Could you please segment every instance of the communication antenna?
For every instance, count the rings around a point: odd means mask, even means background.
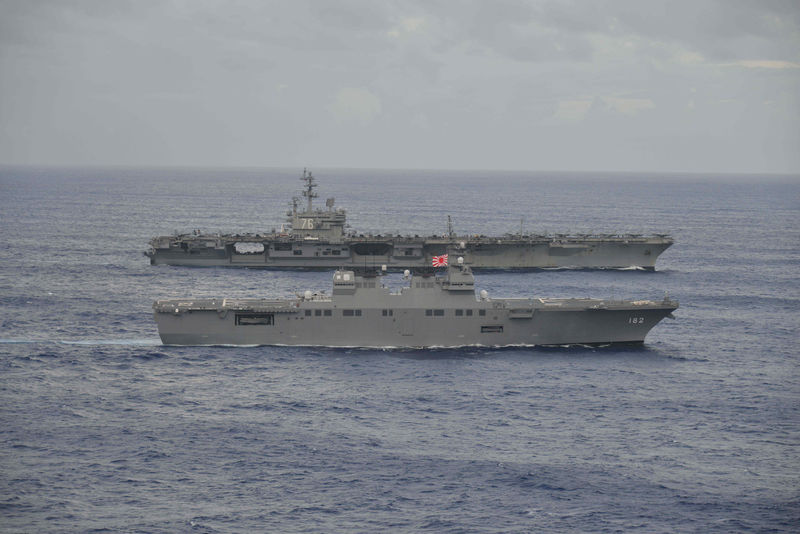
[[[303,196],[307,198],[308,204],[307,211],[310,212],[312,211],[312,199],[317,197],[319,195],[312,190],[317,186],[311,172],[304,168],[303,173],[301,180],[306,182],[306,189],[302,192]]]

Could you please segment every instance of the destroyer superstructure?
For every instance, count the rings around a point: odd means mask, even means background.
[[[510,234],[498,238],[481,235],[457,235],[448,223],[448,234],[436,236],[365,235],[346,232],[346,211],[334,207],[334,198],[326,199],[326,209],[315,209],[311,202],[317,197],[315,180],[310,172],[303,170],[305,206],[302,210],[299,198],[294,198],[285,225],[279,230],[266,233],[236,235],[193,233],[154,237],[151,241],[149,250],[145,252],[153,265],[214,266],[285,269],[329,269],[386,265],[389,270],[402,270],[429,266],[433,257],[447,254],[461,256],[472,269],[526,269],[559,268],[609,269],[630,268],[654,269],[658,256],[674,242],[668,235],[540,235]]]
[[[663,300],[624,300],[529,298],[490,298],[484,290],[476,295],[472,272],[459,257],[458,265],[449,267],[445,276],[405,276],[409,284],[398,292],[392,292],[381,283],[380,277],[350,270],[337,270],[334,275],[332,295],[307,291],[293,299],[188,298],[156,301],[153,306],[160,337],[165,344],[188,345],[295,345],[387,347],[424,347],[599,344],[622,343],[641,343],[651,328],[677,308],[679,304],[665,296]]]

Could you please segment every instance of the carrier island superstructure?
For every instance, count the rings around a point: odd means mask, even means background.
[[[668,235],[540,235],[510,234],[500,237],[489,237],[481,235],[456,235],[448,218],[448,233],[437,236],[364,235],[346,232],[346,211],[334,206],[334,198],[327,199],[325,209],[314,208],[311,201],[317,197],[315,178],[305,169],[303,174],[305,205],[303,210],[299,198],[294,199],[285,225],[280,230],[264,233],[239,235],[209,234],[197,232],[152,238],[146,254],[153,265],[172,265],[210,267],[238,267],[284,269],[323,269],[376,267],[383,265],[393,271],[431,266],[432,258],[446,254],[463,257],[466,264],[475,269],[543,269],[554,268],[609,269],[636,268],[653,270],[658,256],[674,242]]]
[[[404,274],[407,284],[396,293],[385,287],[375,273],[339,270],[334,273],[332,295],[308,291],[289,299],[225,298],[185,298],[156,301],[152,307],[163,344],[186,345],[298,345],[344,347],[404,347],[511,346],[640,343],[654,326],[678,307],[678,302],[664,296],[663,300],[620,300],[545,298],[490,298],[485,289],[476,294],[472,271],[458,258],[456,265],[449,266],[444,276]]]

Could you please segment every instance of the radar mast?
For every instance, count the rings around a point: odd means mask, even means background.
[[[317,197],[319,195],[313,191],[317,186],[311,172],[304,168],[303,172],[302,181],[306,182],[306,189],[302,192],[303,196],[307,198],[308,203],[307,210],[310,213],[312,210],[312,199]]]

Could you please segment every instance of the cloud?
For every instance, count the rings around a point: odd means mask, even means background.
[[[370,122],[381,113],[382,108],[380,99],[367,89],[359,88],[346,87],[339,90],[331,107],[331,111],[336,118],[343,121],[354,122],[362,124],[366,124]]]
[[[593,102],[593,99],[575,99],[571,100],[559,100],[557,104],[557,108],[554,116],[557,120],[565,122],[577,122],[583,119],[591,107]]]
[[[387,32],[388,37],[398,38],[402,35],[421,32],[424,28],[426,24],[426,19],[423,17],[403,17],[396,26]]]
[[[322,26],[350,31],[357,31],[376,32],[385,28],[389,23],[389,13],[386,6],[380,2],[366,2],[358,0],[339,0],[335,2],[319,2],[315,0],[295,0],[301,7],[299,11],[307,17],[310,23],[319,22]],[[290,8],[286,11],[298,13]]]
[[[705,62],[705,58],[700,54],[696,52],[687,51],[683,50],[676,54],[674,57],[677,63],[688,66],[701,64]]]
[[[589,97],[573,99],[562,99],[557,102],[557,108],[554,114],[555,119],[563,123],[573,123],[583,121],[591,111],[596,116],[597,112],[606,111],[631,116],[656,107],[653,101],[648,98],[633,98],[613,96],[606,97]],[[597,102],[602,102],[603,106],[593,108]]]
[[[610,42],[619,42],[620,46],[635,47],[641,58],[660,60],[665,51],[680,51],[676,60],[690,64],[702,61],[717,63],[751,59],[755,50],[759,59],[794,62],[800,61],[800,11],[795,0],[760,2],[741,0],[653,0],[645,2],[638,0],[598,0],[591,2],[564,0],[560,1],[522,2],[509,0],[484,4],[470,10],[471,3],[462,4],[457,13],[451,15],[458,20],[459,41],[470,41],[500,56],[531,62],[567,61],[584,62],[607,50],[605,46]]]
[[[780,60],[741,60],[729,65],[741,66],[747,68],[766,69],[795,69],[800,68],[800,63]]]
[[[643,139],[675,140],[675,151],[666,145],[651,148],[665,157],[645,161],[656,169],[683,165],[707,168],[796,169],[800,163],[797,147],[800,131],[800,10],[797,0],[647,0],[461,0],[455,8],[451,0],[341,0],[333,3],[314,0],[219,0],[148,2],[133,0],[0,0],[0,162],[53,162],[283,164],[290,155],[345,165],[398,166],[413,160],[415,150],[427,155],[426,165],[444,167],[462,164],[461,154],[469,154],[476,165],[491,166],[614,168],[637,165],[636,151],[624,152]],[[741,159],[716,159],[723,151],[700,151],[683,140],[689,131],[701,133]],[[114,131],[161,140],[133,154],[127,141],[104,133]],[[551,148],[534,155],[527,147],[534,138]],[[272,152],[265,151],[247,140],[271,140]],[[568,156],[578,150],[596,155],[579,162]],[[368,155],[351,149],[366,141],[374,150]],[[735,114],[718,100],[742,102]],[[594,150],[600,138],[619,150]],[[770,157],[746,147],[768,145]],[[406,146],[404,157],[383,147]],[[696,159],[673,157],[684,149]],[[104,150],[66,149],[99,146]]]
[[[655,104],[651,99],[641,98],[604,97],[603,101],[609,108],[626,115],[635,115],[642,111],[655,108]]]

